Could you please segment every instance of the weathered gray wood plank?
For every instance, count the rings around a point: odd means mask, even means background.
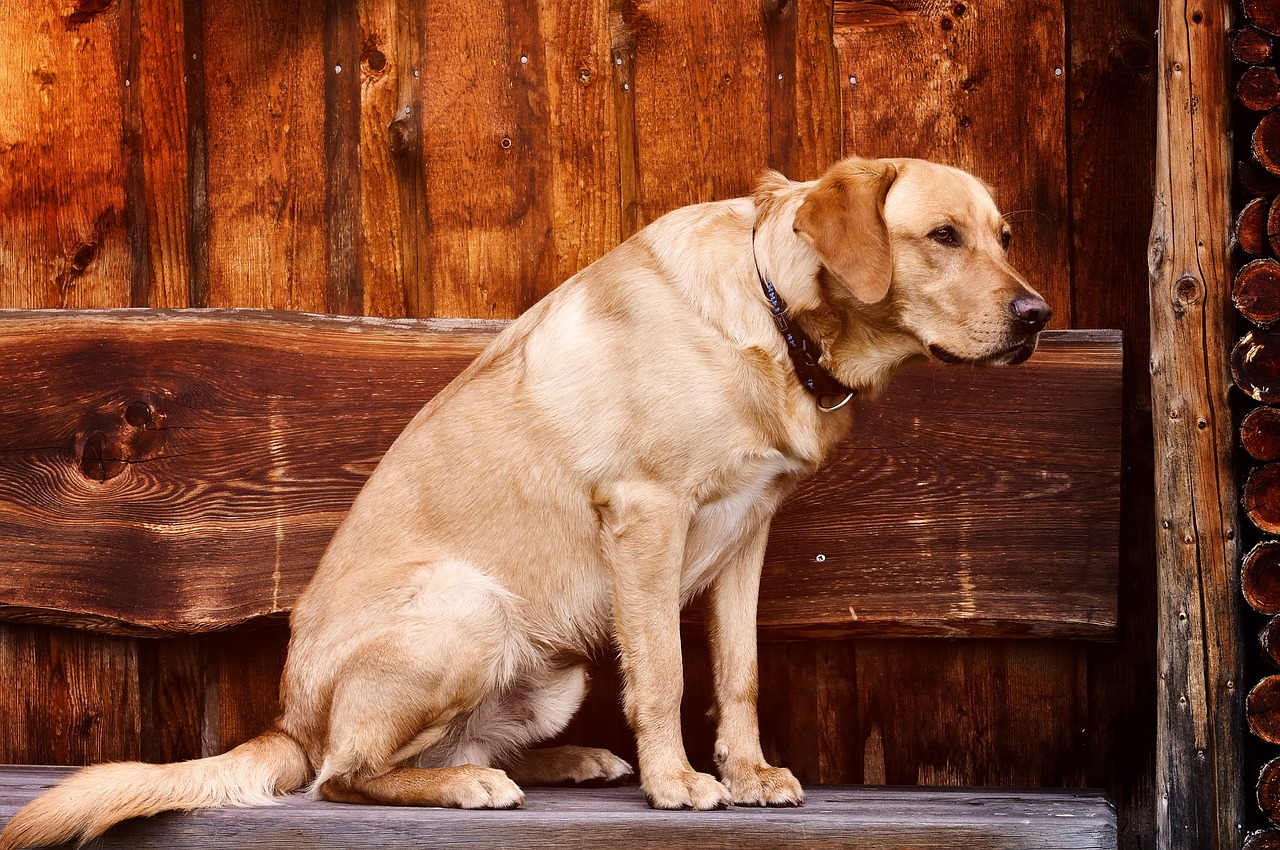
[[[716,812],[661,812],[648,809],[636,787],[597,789],[528,789],[525,807],[514,811],[469,811],[344,805],[312,801],[296,795],[271,808],[225,809],[167,815],[120,825],[89,847],[176,850],[180,848],[338,850],[426,847],[501,848],[521,847],[600,848],[625,840],[629,850],[681,847],[724,848],[733,850],[838,847],[874,850],[1079,850],[1117,847],[1114,809],[1100,792],[1079,790],[937,789],[917,787],[811,786],[803,809],[734,808]],[[0,769],[0,819],[7,820],[19,806],[70,772],[66,767],[6,766]]]

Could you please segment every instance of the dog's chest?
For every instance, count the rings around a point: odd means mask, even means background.
[[[769,452],[743,461],[724,477],[714,496],[700,506],[690,525],[681,580],[682,597],[687,599],[702,589],[715,578],[722,566],[745,549],[764,523],[768,521],[780,502],[808,470],[805,465],[778,452]]]

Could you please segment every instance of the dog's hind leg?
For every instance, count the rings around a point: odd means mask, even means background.
[[[524,749],[528,745],[552,737],[565,727],[582,702],[589,679],[584,664],[569,667],[548,669],[527,678],[505,692],[493,694],[471,718],[465,739],[453,757],[453,762],[468,761],[475,764],[500,763],[514,780],[524,785],[554,785],[589,782],[610,782],[631,774],[633,770],[629,764],[606,749],[578,746]]]
[[[425,565],[412,585],[388,609],[378,628],[360,634],[338,673],[328,711],[328,734],[313,791],[324,799],[343,802],[476,808],[508,808],[520,805],[524,794],[502,771],[484,765],[451,764],[429,767],[407,766],[424,753],[449,756],[476,712],[496,694],[505,691],[530,664],[530,649],[513,598],[495,580],[461,563]]]

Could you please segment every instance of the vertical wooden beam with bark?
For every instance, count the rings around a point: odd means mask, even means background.
[[[1163,848],[1236,848],[1242,839],[1241,714],[1237,507],[1232,461],[1232,416],[1226,399],[1230,382],[1227,357],[1231,342],[1229,251],[1229,94],[1227,88],[1229,3],[1223,0],[1192,3],[1167,0],[1161,4],[1154,218],[1149,253],[1151,289],[1151,372],[1156,474],[1158,595],[1159,599],[1157,745],[1157,846]]]

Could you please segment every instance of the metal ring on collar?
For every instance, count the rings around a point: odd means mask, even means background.
[[[828,407],[823,405],[822,400],[817,401],[818,408],[824,412],[833,412],[842,408],[853,398],[856,393],[854,392],[850,392],[843,397],[838,403],[833,406]]]

